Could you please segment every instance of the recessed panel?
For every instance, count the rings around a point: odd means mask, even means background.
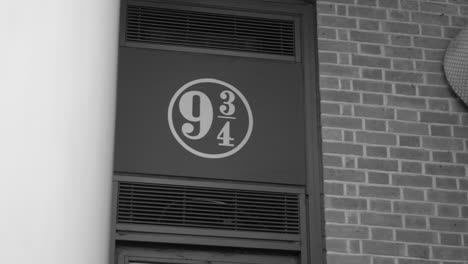
[[[125,47],[120,47],[115,162],[115,170],[121,172],[178,176],[303,185],[305,181],[304,109],[302,64],[293,62],[171,51]]]

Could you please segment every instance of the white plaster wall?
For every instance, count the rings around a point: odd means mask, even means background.
[[[42,264],[101,264],[109,262],[111,184],[118,38],[118,19],[119,1],[115,0],[0,0],[0,217],[0,255],[2,263],[19,264],[37,263]]]

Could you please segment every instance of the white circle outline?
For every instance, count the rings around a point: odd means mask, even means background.
[[[201,157],[213,159],[222,158],[230,156],[237,152],[246,144],[250,137],[253,129],[253,116],[248,102],[241,92],[233,86],[225,82],[216,79],[210,78],[201,78],[189,82],[182,86],[173,96],[170,102],[168,109],[168,121],[171,132],[177,141],[187,150],[193,154]],[[209,154],[198,151],[192,148],[185,143],[179,136],[174,127],[172,119],[172,112],[175,102],[179,96],[181,94],[190,87],[200,83],[213,83],[221,85],[226,87],[232,90],[237,94],[244,104],[247,110],[249,120],[249,124],[247,132],[240,144],[231,150],[224,153],[216,154]]]

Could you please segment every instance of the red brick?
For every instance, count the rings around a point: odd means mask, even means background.
[[[424,135],[428,135],[429,133],[429,129],[427,124],[425,124],[410,122],[390,121],[389,124],[389,132],[403,133],[406,134]]]
[[[414,69],[413,61],[412,60],[394,59],[393,60],[393,69],[398,70],[413,71]]]
[[[447,191],[437,190],[428,190],[428,201],[442,203],[458,204],[462,204],[464,205],[468,203],[467,194],[466,192]]]
[[[443,73],[437,74],[439,73],[427,73],[425,74],[426,78],[426,82],[424,83],[432,85],[448,86],[448,84],[444,74]],[[450,97],[453,97],[453,93],[452,96]]]
[[[370,30],[379,30],[379,21],[372,20],[360,19],[359,22],[359,29]]]
[[[411,37],[406,35],[391,35],[391,44],[397,46],[411,46]]]
[[[437,62],[436,62],[417,61],[416,62],[416,69],[417,71],[426,72],[442,72],[443,70],[441,63]]]
[[[382,105],[383,103],[383,95],[371,93],[363,93],[362,95],[363,103],[366,104]]]
[[[452,162],[453,158],[452,157],[452,153],[450,152],[445,152],[433,151],[432,153],[432,157],[433,161],[440,162]]]
[[[404,1],[400,1],[401,4],[401,8],[404,10],[419,10],[419,1],[417,0],[402,0]]]
[[[326,203],[326,221],[368,228],[367,238],[328,238],[327,244],[334,264],[340,263],[393,264],[434,264],[463,263],[464,251],[439,250],[437,259],[433,253],[435,247],[460,248],[468,245],[468,235],[459,234],[468,231],[468,205],[468,182],[466,178],[468,159],[468,118],[467,109],[450,88],[444,74],[442,63],[447,45],[468,21],[468,2],[464,0],[319,0],[319,12],[328,17],[340,17],[346,19],[327,23],[337,23],[337,27],[325,26],[320,32],[321,65],[336,65],[340,68],[327,68],[321,78],[322,96],[322,107],[325,144],[323,150],[332,154],[324,154]],[[352,21],[350,25],[343,25],[342,21]]]
[[[346,66],[329,64],[322,64],[319,66],[320,74],[331,76],[358,77],[359,77],[359,68],[355,67]]]
[[[429,106],[429,110],[446,112],[449,111],[450,106],[449,105],[449,101],[444,99],[430,99],[428,100]]]
[[[321,120],[324,127],[335,127],[353,129],[362,129],[362,119],[356,118],[347,117],[343,117],[329,116],[323,115]]]
[[[355,43],[343,41],[325,40],[319,40],[318,42],[320,51],[328,51],[353,53],[357,52],[357,44]]]
[[[448,16],[444,16],[433,14],[424,13],[416,12],[412,12],[411,15],[411,21],[416,23],[427,24],[446,25],[450,24],[449,23],[449,18]]]
[[[336,9],[335,6],[337,5],[326,3],[317,3],[317,13],[320,14],[334,14],[336,13]]]
[[[323,88],[327,88],[338,89],[339,87],[339,81],[337,78],[333,77],[329,77],[321,76],[319,80],[320,82],[320,87]]]
[[[338,62],[338,58],[336,53],[326,52],[319,52],[319,59],[321,63],[330,63],[337,64]]]
[[[400,193],[400,189],[395,187],[370,186],[360,186],[359,189],[359,195],[362,197],[387,198],[385,199],[400,199],[401,195]]]
[[[457,6],[439,3],[429,2],[421,2],[421,6],[420,7],[422,12],[426,12],[435,13],[439,15],[443,14],[444,15],[456,15],[458,12]]]
[[[409,257],[420,258],[418,259],[401,259],[398,264],[438,264],[438,262],[430,261],[424,259],[429,259],[430,257],[430,250],[429,246],[423,245],[414,245],[410,244],[409,246],[408,244],[408,255]]]
[[[402,161],[401,164],[401,168],[402,172],[411,173],[421,173],[422,171],[422,164],[417,162]]]
[[[453,124],[457,124],[458,122],[458,115],[454,114],[445,113],[429,112],[420,112],[421,122],[434,123]]]
[[[383,78],[383,73],[381,69],[380,69],[362,68],[361,71],[362,78],[378,80],[382,80]]]
[[[380,226],[397,227],[401,227],[402,225],[402,216],[400,215],[389,214],[375,213],[374,213],[365,212],[361,213],[361,223],[367,225]]]
[[[433,253],[434,257],[438,259],[449,260],[453,260],[466,261],[468,258],[468,248],[464,248],[444,247],[440,247],[436,246],[438,247],[433,247]]]
[[[383,212],[391,212],[391,202],[388,200],[383,200],[371,199],[370,202],[370,210],[374,211]],[[375,239],[374,237],[371,238]]]
[[[427,227],[427,221],[425,216],[407,215],[405,215],[405,227],[409,228],[418,229],[426,229]]]
[[[435,215],[435,208],[434,204],[430,203],[417,202],[399,201],[395,201],[393,204],[395,213],[409,214],[424,215]]]
[[[437,38],[423,37],[414,37],[414,43],[416,47],[430,48],[433,49],[446,49],[448,46],[450,42],[449,40]]]
[[[459,210],[458,206],[454,205],[440,204],[437,205],[438,216],[445,217],[459,217]],[[442,236],[441,239],[442,241]]]
[[[324,193],[327,195],[343,195],[344,193],[344,191],[343,184],[337,183],[333,183],[325,182],[324,185]]]
[[[369,132],[363,131],[360,131],[356,132],[356,141],[360,143],[364,143],[380,145],[396,145],[397,140],[395,135],[388,133]]]
[[[355,18],[351,18],[336,16],[323,15],[319,15],[318,18],[318,25],[320,26],[324,26],[342,28],[356,28],[357,26],[357,21]]]
[[[398,169],[398,165],[397,161],[393,160],[378,159],[360,158],[358,160],[358,168],[374,170],[381,171],[397,171]]]
[[[421,34],[424,35],[428,36],[441,37],[442,35],[442,27],[435,25],[421,25]]]
[[[418,92],[420,96],[436,97],[441,98],[452,98],[452,94],[447,87],[437,86],[431,86],[421,85],[419,86],[418,87]]]
[[[416,87],[413,85],[407,84],[403,84],[399,83],[401,84],[395,84],[395,91],[397,94],[406,95],[416,95]],[[395,63],[395,60],[394,61]]]
[[[400,243],[387,242],[373,241],[369,241],[365,240],[361,243],[363,243],[363,253],[380,255],[399,256],[404,256],[405,252],[405,248],[404,244]]]
[[[390,81],[401,82],[418,83],[422,83],[424,82],[423,77],[423,75],[419,73],[414,73],[402,71],[385,71],[385,80]]]
[[[394,8],[398,8],[399,4],[398,5],[399,1],[397,0],[379,0],[379,7]]]
[[[340,209],[359,210],[366,210],[367,208],[367,203],[366,199],[360,199],[336,197],[332,197],[326,196],[325,199],[325,207],[328,208]]]
[[[348,182],[364,182],[365,180],[365,175],[363,171],[349,169],[325,168],[324,171],[324,176],[325,180],[341,181]]]
[[[457,181],[455,178],[443,177],[441,178],[436,178],[436,188],[439,189],[449,189],[456,190],[457,188]]]
[[[324,168],[325,167],[342,167],[342,160],[341,156],[337,156],[324,154],[322,158]]]
[[[426,173],[430,175],[452,176],[461,176],[459,177],[465,176],[465,167],[463,166],[457,165],[437,164],[425,164]]]
[[[352,81],[353,85],[353,89],[359,91],[373,92],[380,93],[391,93],[392,89],[391,84],[385,82],[381,82],[364,80],[354,80]]]
[[[410,242],[417,243],[432,244],[437,242],[437,232],[421,231],[400,230],[396,230],[396,239],[397,241]]]
[[[455,137],[464,138],[468,138],[468,127],[464,127],[456,126],[458,127],[453,127],[454,135]]]
[[[321,92],[321,99],[325,101],[343,102],[354,103],[359,103],[361,99],[360,93],[346,91],[336,90],[328,90],[322,89]]]
[[[370,157],[374,157],[387,158],[388,156],[387,149],[386,147],[374,146],[366,146],[366,156]]]
[[[360,49],[361,53],[366,54],[376,55],[380,55],[381,53],[381,47],[378,45],[369,44],[365,44],[361,43],[360,45]]]
[[[362,155],[363,151],[363,149],[361,145],[347,143],[335,142],[323,142],[323,152],[326,153],[342,154],[349,155]]]
[[[460,33],[461,29],[462,28],[456,27],[444,27],[443,30],[443,37],[445,38],[454,39]]]
[[[443,136],[447,137],[451,136],[451,127],[447,125],[432,125],[430,126],[431,132],[431,136]]]
[[[441,150],[463,150],[463,144],[462,146],[463,141],[461,139],[451,138],[431,137],[424,137],[422,138],[423,142],[423,147],[428,149]]]
[[[337,37],[336,29],[319,27],[317,30],[317,35],[319,40],[324,39],[336,39]],[[319,50],[321,50],[324,48],[319,45]]]
[[[400,21],[404,22],[405,21],[409,21],[410,19],[410,15],[408,11],[396,10],[390,10],[389,13],[389,19],[395,21]]]
[[[408,148],[391,148],[390,151],[390,157],[393,158],[399,159],[418,160],[425,161],[429,160],[429,152],[425,150],[416,149]]]
[[[369,43],[376,43],[385,44],[389,42],[388,40],[388,36],[387,34],[358,31],[351,31],[350,36],[352,41],[362,42]]]
[[[405,186],[424,187],[429,188],[433,186],[433,181],[432,177],[420,175],[413,175],[397,174],[393,174],[392,177],[392,184],[394,185]]]
[[[339,55],[338,53],[338,62],[339,64],[348,65],[350,64],[350,58],[349,54],[344,53],[340,53]]]
[[[459,16],[451,16],[451,25],[454,26],[459,27],[463,27],[468,23],[468,19],[467,17]]]
[[[382,27],[383,25],[383,31],[386,32],[396,33],[413,34],[419,34],[419,28],[418,24],[410,23],[390,22],[383,22]]]
[[[368,106],[358,105],[354,105],[355,116],[366,117],[376,118],[383,119],[394,119],[395,117],[395,113],[394,109],[390,108],[382,107]]]
[[[354,4],[355,0],[327,0],[327,2],[330,2],[344,4]]]
[[[352,64],[354,65],[372,67],[386,68],[390,68],[391,62],[390,64],[390,59],[377,57],[367,56],[357,55],[353,54],[352,57]]]
[[[366,119],[365,122],[365,128],[366,130],[377,131],[386,131],[386,123],[384,120],[380,120]]]
[[[419,147],[420,145],[420,137],[416,136],[411,136],[401,135],[397,138],[399,138],[399,144],[400,146],[415,147]]]
[[[345,263],[350,264],[370,264],[371,262],[371,257],[369,256],[355,255],[345,255],[327,254],[327,263],[330,264],[341,264]]]
[[[448,100],[448,101],[450,104],[450,110],[451,112],[464,113],[468,113],[468,108],[461,100],[457,99],[453,100]],[[462,114],[462,124],[463,122],[463,118],[464,116]]]
[[[369,237],[369,230],[367,227],[363,227],[352,225],[343,225],[329,224],[327,225],[326,226],[326,233],[328,237],[352,238],[355,239],[365,239]]]
[[[325,221],[328,223],[345,223],[345,221],[346,221],[344,212],[340,211],[328,210],[328,208],[325,212]]]
[[[410,188],[404,188],[403,191],[403,199],[409,201],[424,201],[425,199],[424,190],[420,189]]]
[[[445,53],[445,51],[441,50],[424,50],[424,56],[425,60],[430,60],[437,61],[441,62],[443,60]]]
[[[377,0],[357,0],[357,3],[355,4],[359,5],[370,6],[375,6],[373,7],[377,6]]]
[[[425,99],[417,97],[398,96],[394,96],[390,95],[388,96],[387,97],[387,104],[390,106],[402,107],[416,109],[425,109],[426,107],[426,103]]]
[[[340,239],[328,238],[327,237],[326,242],[327,253],[332,252],[337,252],[346,253],[347,251],[347,240],[345,239]]]
[[[456,153],[456,162],[460,164],[463,164],[468,165],[468,153]]]
[[[385,9],[379,9],[367,7],[360,7],[350,6],[348,11],[350,16],[360,17],[378,19],[385,19],[386,17],[386,13]]]

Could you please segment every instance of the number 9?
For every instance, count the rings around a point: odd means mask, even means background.
[[[213,119],[213,109],[212,104],[210,100],[207,95],[199,91],[189,91],[182,96],[179,102],[179,108],[180,112],[185,119],[191,122],[199,123],[199,130],[198,134],[194,135],[189,135],[195,131],[194,125],[190,123],[184,123],[181,128],[183,134],[188,138],[193,140],[197,140],[203,138],[207,134],[211,127]],[[194,112],[198,108],[198,116],[195,116]],[[195,99],[199,99],[196,100],[198,104],[195,103]]]

